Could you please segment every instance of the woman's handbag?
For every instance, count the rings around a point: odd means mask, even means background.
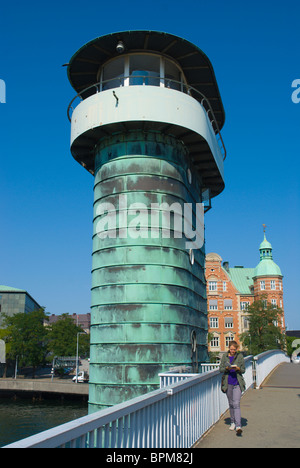
[[[226,377],[227,377],[224,373],[221,380],[221,390],[224,394],[225,393],[227,392],[227,386]]]

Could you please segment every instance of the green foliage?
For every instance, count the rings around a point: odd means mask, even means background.
[[[12,316],[4,315],[3,325],[6,328],[1,331],[2,340],[3,338],[7,344],[7,350],[9,354],[9,358],[14,359],[18,357],[19,365],[27,365],[31,366],[35,369],[36,367],[44,362],[47,352],[45,345],[47,337],[47,331],[44,325],[44,321],[48,319],[42,307],[41,309],[27,313],[19,313]]]
[[[81,333],[83,332],[82,328],[76,325],[73,320],[72,317],[67,314],[62,314],[58,321],[50,325],[48,329],[48,350],[55,356],[73,356],[76,354],[77,340],[77,333]],[[88,354],[89,350],[89,336],[85,335],[80,335],[79,340],[79,355],[83,355]]]
[[[6,346],[6,355],[7,359],[14,360],[18,359],[18,366],[32,366],[34,375],[35,368],[43,364],[47,361],[52,361],[54,356],[75,356],[77,348],[77,334],[82,333],[79,337],[79,356],[89,355],[89,335],[84,334],[82,328],[76,325],[71,317],[67,314],[63,314],[58,321],[50,325],[46,324],[49,320],[43,308],[35,311],[27,313],[19,313],[12,316],[2,314],[2,328],[0,331],[0,339],[4,339]]]
[[[280,327],[278,326],[281,322],[283,312],[282,309],[272,305],[266,301],[266,297],[262,296],[262,299],[256,301],[248,307],[247,311],[249,315],[249,331],[244,333],[239,337],[244,347],[248,350],[250,354],[256,355],[268,350],[277,349],[284,349],[285,345],[285,337]]]

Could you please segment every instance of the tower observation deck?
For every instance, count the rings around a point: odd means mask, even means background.
[[[227,155],[220,131],[224,124],[224,111],[212,65],[204,53],[190,42],[170,34],[153,31],[125,31],[100,37],[86,44],[72,57],[68,66],[68,77],[77,94],[69,105],[68,114],[71,124],[71,152],[74,158],[95,177],[91,325],[90,384],[89,403],[90,412],[112,405],[157,388],[159,372],[179,365],[196,366],[207,358],[207,314],[204,269],[205,258],[203,213],[210,208],[211,200],[224,189],[223,161]]]

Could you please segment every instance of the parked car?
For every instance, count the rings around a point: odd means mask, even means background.
[[[73,370],[72,366],[67,368],[62,366],[57,368],[52,368],[51,370],[51,374],[55,373],[53,374],[56,376],[63,377],[65,375],[69,375]]]
[[[80,371],[78,374],[77,381],[79,383],[84,383],[88,382],[89,378],[88,374],[84,371]],[[75,375],[72,380],[74,382],[76,382],[76,375]]]

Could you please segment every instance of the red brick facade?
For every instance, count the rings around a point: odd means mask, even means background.
[[[256,300],[264,293],[267,297],[267,301],[283,309],[283,297],[282,276],[263,276],[253,277],[256,270],[253,268],[247,268],[239,267],[229,268],[228,262],[222,263],[222,259],[217,253],[209,253],[206,257],[207,304],[208,312],[208,330],[210,339],[208,348],[209,352],[222,353],[227,350],[229,341],[234,340],[241,344],[239,338],[240,334],[248,330],[248,324],[246,308],[247,304],[251,305]],[[284,317],[284,313],[282,323],[278,324],[280,327],[285,328]]]

